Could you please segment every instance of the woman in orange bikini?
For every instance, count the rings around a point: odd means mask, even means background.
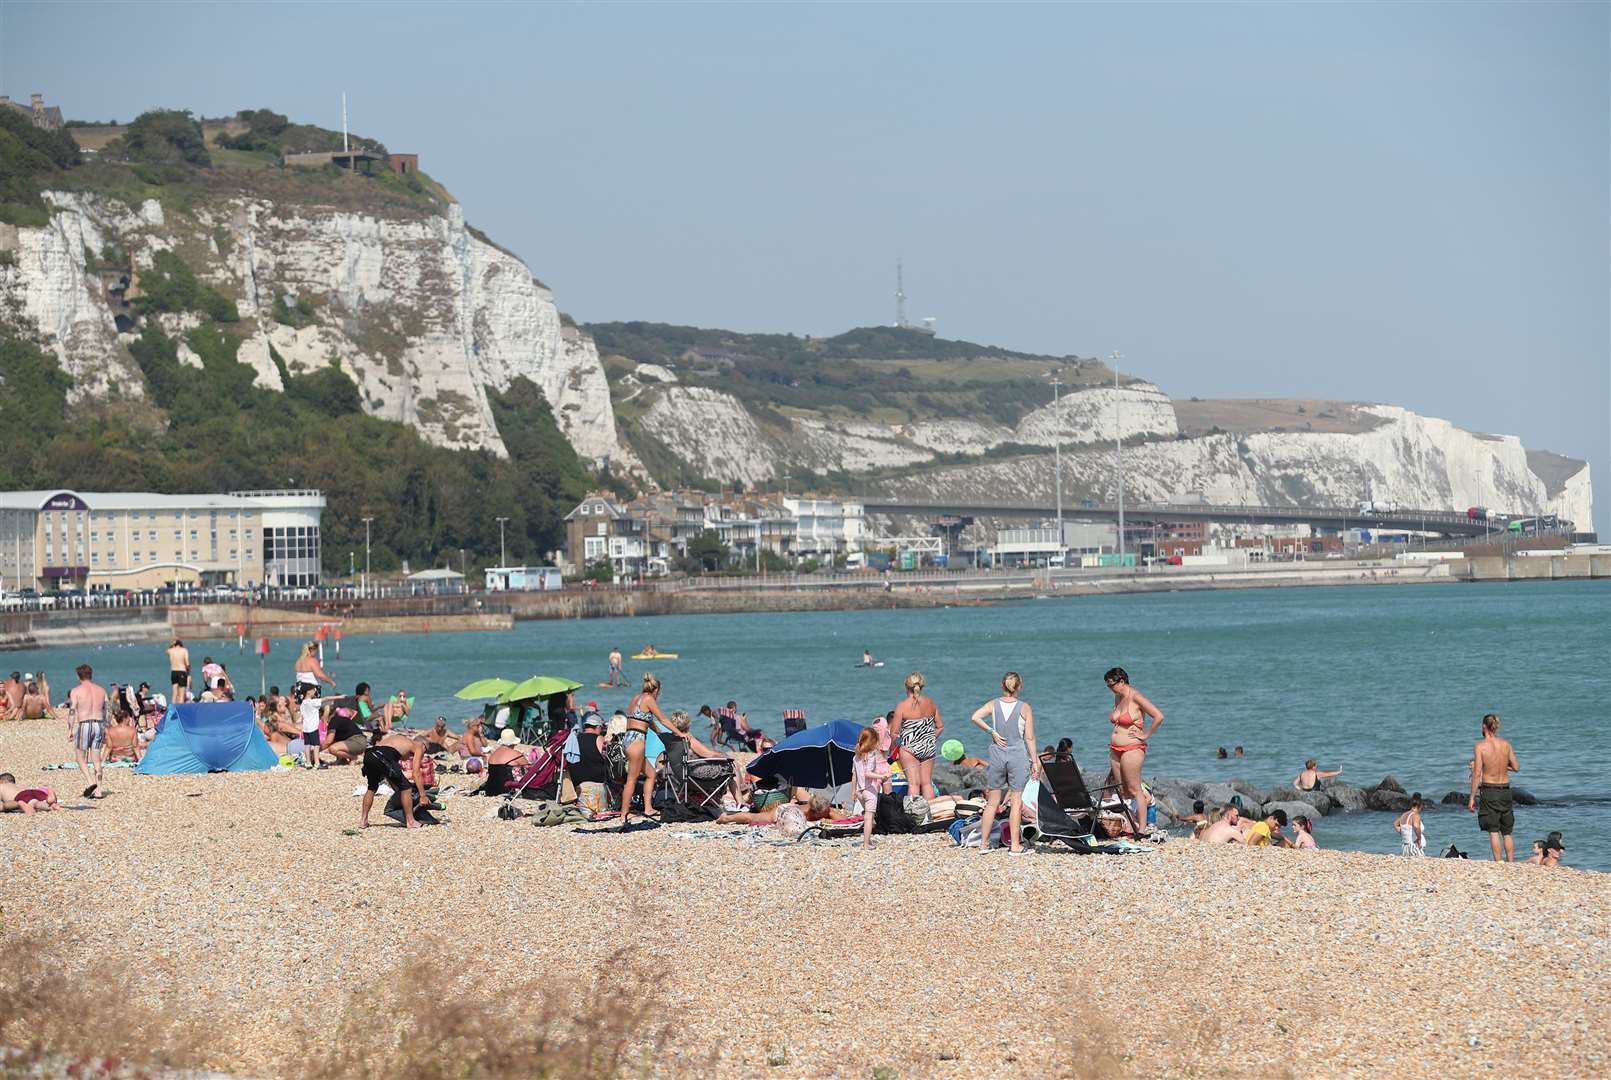
[[[1113,667],[1104,676],[1107,687],[1115,693],[1115,706],[1109,718],[1113,728],[1109,746],[1111,770],[1121,785],[1122,795],[1134,802],[1138,827],[1145,832],[1149,799],[1142,782],[1142,770],[1148,742],[1164,721],[1164,714],[1139,691],[1130,685],[1127,673],[1121,667]],[[1149,717],[1152,723],[1150,730],[1145,727]]]

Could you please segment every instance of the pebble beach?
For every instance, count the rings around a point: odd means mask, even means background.
[[[882,838],[871,852],[846,844],[774,846],[746,829],[670,825],[622,836],[587,827],[498,821],[493,800],[445,796],[447,826],[405,832],[375,811],[372,828],[357,834],[357,769],[147,778],[109,769],[105,800],[83,800],[78,773],[39,771],[70,756],[61,722],[35,721],[0,725],[0,768],[58,789],[62,813],[0,816],[6,949],[45,940],[39,963],[69,981],[95,966],[115,968],[140,999],[208,1021],[202,1065],[239,1077],[304,1076],[305,1025],[383,993],[399,963],[419,960],[439,1000],[468,1000],[534,981],[551,990],[576,1025],[610,1025],[608,984],[639,979],[645,1015],[632,1020],[623,1072],[733,1077],[1216,1076],[1597,1076],[1611,1068],[1611,876],[1579,870],[1324,851],[1251,850],[1173,839],[1145,855],[965,854],[942,835]]]

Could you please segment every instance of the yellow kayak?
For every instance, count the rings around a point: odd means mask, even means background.
[[[633,654],[630,659],[637,660],[674,660],[678,659],[678,653],[662,652],[657,652],[652,654],[646,653]]]

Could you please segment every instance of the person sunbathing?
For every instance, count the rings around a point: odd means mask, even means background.
[[[1208,843],[1240,843],[1244,841],[1245,830],[1238,811],[1234,806],[1224,808],[1223,813],[1217,820],[1213,820],[1203,832],[1201,839]]]
[[[465,725],[463,736],[458,741],[457,752],[464,760],[466,772],[478,772],[484,765],[488,748],[483,736],[484,720],[479,717],[469,720]]]
[[[40,690],[37,682],[28,682],[21,702],[21,718],[26,720],[35,719],[44,719],[50,716],[51,712],[48,700]]]
[[[265,712],[259,724],[266,739],[278,756],[287,756],[290,752],[290,744],[302,737],[302,732],[299,724],[291,719],[288,713],[282,709],[275,708]]]
[[[123,760],[138,763],[140,759],[142,750],[138,730],[129,713],[121,710],[115,714],[112,724],[106,728],[105,735],[106,744],[105,759],[108,762]]]
[[[833,807],[826,795],[812,796],[806,788],[796,786],[792,790],[790,802],[803,810],[808,821],[830,820],[835,821],[844,820],[856,816]],[[769,825],[774,823],[778,812],[787,803],[776,803],[758,811],[745,811],[724,813],[716,820],[717,824]]]
[[[456,752],[461,742],[458,736],[448,730],[446,716],[438,716],[432,728],[425,733],[426,751],[431,754]]]
[[[17,784],[15,776],[9,773],[0,773],[0,811],[19,811],[29,816],[40,810],[48,811],[58,809],[59,803],[52,789],[43,787],[23,787]]]
[[[757,753],[764,752],[775,745],[775,740],[770,739],[763,731],[748,724],[747,713],[738,713],[736,701],[728,701],[727,710],[734,716],[734,729],[745,743]]]
[[[500,735],[499,741],[486,756],[486,778],[480,792],[485,795],[505,795],[516,783],[516,769],[530,763],[526,753],[520,749],[517,737],[512,729],[505,729]]]

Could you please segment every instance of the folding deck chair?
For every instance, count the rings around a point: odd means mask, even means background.
[[[678,802],[691,807],[721,807],[729,785],[736,775],[734,763],[728,758],[700,758],[688,754],[689,744],[687,739],[662,736],[666,751],[666,776],[671,795]]]
[[[1112,784],[1097,788],[1095,798],[1085,783],[1076,762],[1070,760],[1063,762],[1041,762],[1041,794],[1037,802],[1037,812],[1045,803],[1048,789],[1058,810],[1082,836],[1089,837],[1095,834],[1099,816],[1104,813],[1118,814],[1124,818],[1132,834],[1140,836],[1141,832],[1127,802],[1118,795],[1122,785]]]
[[[805,711],[801,709],[784,709],[782,716],[785,738],[806,730],[807,725]]]
[[[748,742],[737,729],[737,711],[724,707],[716,710],[716,728],[714,739],[717,744],[732,749],[750,750]]]

